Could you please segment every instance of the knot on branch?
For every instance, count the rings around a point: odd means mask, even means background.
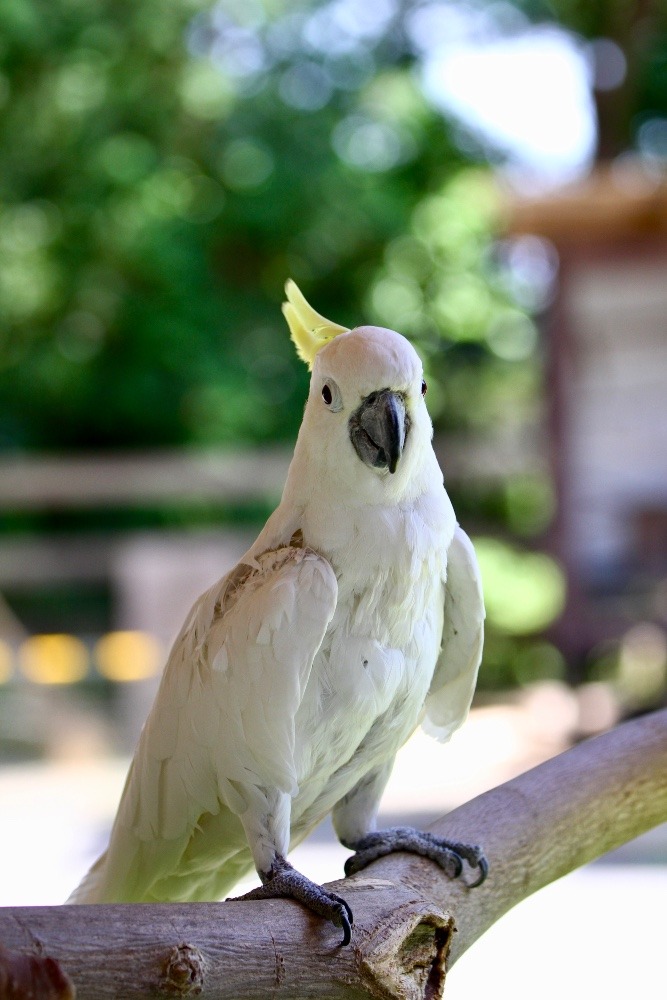
[[[160,984],[161,991],[169,995],[181,997],[200,995],[203,989],[206,967],[205,959],[201,951],[197,947],[184,943],[173,947],[165,959]]]
[[[453,917],[437,909],[406,906],[391,916],[376,932],[363,950],[362,968],[370,996],[399,1000],[434,1000],[442,996],[446,971],[446,961],[454,928]]]
[[[418,995],[426,1000],[434,1000],[442,996],[445,976],[445,963],[449,945],[450,928],[422,920],[415,928],[403,944],[397,956],[399,964],[404,971],[403,975],[411,978],[421,991]]]

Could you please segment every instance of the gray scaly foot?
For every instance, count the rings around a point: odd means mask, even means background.
[[[371,833],[353,843],[344,845],[356,851],[345,863],[345,874],[350,875],[356,873],[378,858],[396,851],[405,851],[429,858],[437,863],[451,879],[461,876],[464,860],[473,868],[478,869],[479,873],[475,881],[467,884],[472,888],[481,885],[488,873],[489,866],[481,847],[456,842],[408,827],[397,827]]]
[[[353,920],[351,908],[344,899],[313,882],[299,872],[282,856],[277,855],[268,873],[260,873],[263,884],[240,897],[232,897],[233,900],[248,900],[274,898],[291,898],[299,901],[315,913],[331,921],[334,925],[343,929],[343,945],[349,944],[351,937],[351,927]]]

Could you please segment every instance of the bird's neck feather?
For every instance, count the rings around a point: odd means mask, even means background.
[[[452,538],[456,521],[451,503],[442,483],[442,476],[430,443],[411,457],[409,466],[399,467],[396,473],[380,476],[357,460],[346,470],[339,469],[333,472],[323,466],[320,455],[310,455],[307,444],[300,436],[290,467],[280,505],[273,514],[251,550],[254,555],[266,549],[288,544],[296,531],[301,531],[304,543],[334,562],[347,558],[357,559],[360,553],[373,565],[379,565],[395,546],[413,548],[417,544],[446,549]]]

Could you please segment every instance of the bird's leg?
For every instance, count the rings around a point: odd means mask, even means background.
[[[289,794],[273,789],[269,790],[256,788],[245,790],[249,803],[248,809],[241,818],[257,871],[263,884],[236,899],[245,900],[276,898],[290,898],[300,901],[312,911],[343,930],[343,946],[350,942],[353,918],[351,909],[344,899],[328,891],[299,872],[286,860],[290,837],[291,799]]]
[[[345,863],[345,874],[350,875],[359,871],[378,858],[396,851],[404,851],[427,857],[436,862],[451,879],[461,876],[464,861],[478,871],[477,878],[468,885],[475,888],[484,881],[488,872],[488,864],[481,847],[449,840],[408,827],[400,827],[377,831],[375,825],[380,798],[393,765],[393,759],[368,774],[335,806],[333,813],[334,828],[342,844],[355,852]]]
[[[351,908],[343,898],[325,889],[296,870],[283,856],[276,854],[273,864],[267,872],[259,871],[263,884],[240,897],[236,900],[249,900],[273,898],[290,898],[300,901],[313,912],[331,921],[334,925],[343,929],[343,945],[349,944],[351,937],[351,927],[353,920]]]
[[[464,861],[479,872],[474,881],[467,883],[470,888],[481,885],[487,876],[489,866],[481,847],[447,839],[409,827],[397,827],[371,832],[354,842],[343,841],[344,845],[357,852],[345,861],[345,875],[351,875],[359,871],[378,858],[396,851],[404,851],[426,857],[436,862],[450,878],[458,878],[462,873]]]

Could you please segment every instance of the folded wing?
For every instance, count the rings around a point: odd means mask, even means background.
[[[480,573],[473,546],[465,532],[458,525],[448,551],[443,634],[441,650],[425,705],[426,714],[423,723],[424,730],[441,741],[447,740],[466,719],[474,691],[482,655],[485,613]]]
[[[129,772],[107,853],[98,864],[70,901],[76,902],[97,901],[136,901],[153,898],[156,883],[177,874],[182,863],[197,868],[194,846],[202,829],[211,829],[211,817],[219,816],[231,855],[245,846],[244,830],[236,818],[244,813],[258,790],[273,787],[292,795],[297,791],[294,720],[317,652],[336,606],[337,582],[330,564],[311,549],[286,547],[260,555],[252,565],[241,564],[198,600],[172,649],[157,697],[145,726]]]

